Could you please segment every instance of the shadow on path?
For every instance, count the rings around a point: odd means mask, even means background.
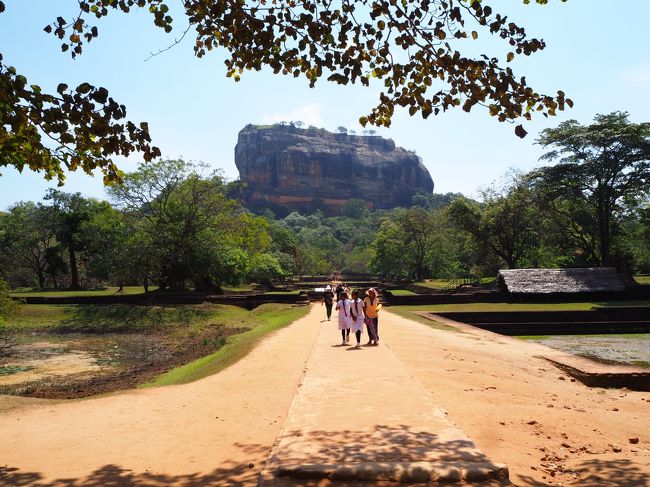
[[[215,459],[214,463],[221,466],[207,473],[167,474],[157,474],[146,471],[138,472],[116,464],[108,464],[98,468],[86,476],[71,478],[66,477],[53,480],[45,477],[43,473],[26,471],[8,466],[0,466],[0,486],[41,487],[124,487],[128,486],[161,487],[165,486],[184,487],[201,487],[210,485],[236,487],[255,486],[264,463],[251,464],[231,459],[218,459],[218,452],[214,452]],[[247,444],[236,444],[242,451],[249,454],[254,458],[260,458],[269,452],[269,445]]]
[[[35,472],[25,472],[15,468],[7,467],[0,467],[0,485],[35,487],[110,487],[133,486],[160,487],[164,486],[195,487],[210,485],[229,486],[246,486],[255,485],[259,473],[258,469],[250,468],[246,465],[234,465],[218,468],[207,474],[186,474],[178,475],[156,474],[145,472],[138,473],[117,465],[108,464],[97,469],[86,477],[74,478],[65,478],[53,480],[44,480],[43,475]]]
[[[324,431],[318,430],[306,432],[294,430],[287,432],[284,444],[291,452],[299,452],[311,463],[325,462],[330,463],[345,463],[366,461],[381,462],[413,462],[430,461],[455,462],[489,462],[488,458],[468,439],[446,439],[437,434],[424,431],[418,431],[407,425],[391,426],[378,425],[369,431],[342,430],[338,431]],[[308,453],[303,449],[297,450],[292,447],[309,445]],[[278,460],[283,460],[282,455],[284,448],[277,452]]]

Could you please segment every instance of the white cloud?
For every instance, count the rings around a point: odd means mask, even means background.
[[[277,113],[266,113],[261,116],[261,124],[271,124],[285,121],[283,122],[302,121],[306,126],[313,125],[319,127],[323,125],[321,114],[323,107],[320,103],[311,103],[301,107],[299,107],[287,112]]]
[[[632,84],[639,85],[650,85],[650,63],[646,63],[627,70],[622,73],[622,80]]]

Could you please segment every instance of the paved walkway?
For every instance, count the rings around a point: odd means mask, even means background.
[[[322,478],[353,483],[358,480],[417,482],[444,481],[481,481],[507,478],[507,469],[501,465],[494,465],[466,436],[460,429],[449,422],[430,394],[391,350],[391,333],[378,347],[366,346],[359,349],[340,345],[340,336],[335,321],[322,323],[306,367],[301,385],[294,399],[286,422],[262,477],[263,486],[324,485]],[[399,318],[384,312],[392,321]]]

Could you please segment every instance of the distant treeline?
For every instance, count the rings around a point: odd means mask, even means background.
[[[42,203],[19,202],[0,215],[0,278],[8,280],[10,287],[69,288],[91,288],[105,284],[155,286],[164,289],[217,289],[225,285],[254,282],[264,284],[293,277],[333,272],[370,273],[401,279],[447,278],[494,275],[499,268],[613,266],[631,273],[650,273],[650,124],[631,124],[624,112],[597,116],[592,126],[582,126],[573,120],[542,132],[538,142],[551,150],[543,158],[559,163],[526,173],[509,173],[501,183],[484,190],[478,202],[457,194],[414,195],[411,208],[369,211],[362,200],[348,200],[339,216],[328,217],[319,211],[307,215],[294,212],[279,219],[269,210],[254,215],[239,203],[240,182],[226,182],[220,174],[182,160],[164,160],[142,165],[140,169],[124,176],[124,184],[108,187],[111,203],[51,189]]]

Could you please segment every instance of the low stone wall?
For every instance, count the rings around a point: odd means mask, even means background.
[[[623,372],[619,373],[615,372],[610,373],[604,372],[593,372],[572,366],[566,363],[546,357],[544,358],[560,369],[589,387],[614,388],[625,388],[636,391],[650,392],[650,371],[646,372]]]
[[[650,333],[650,307],[613,307],[611,308],[596,308],[591,311],[561,311],[501,312],[442,312],[434,314],[456,321],[469,324],[490,331],[504,335],[512,336],[523,335],[566,335],[601,334]]]
[[[520,294],[483,290],[474,292],[454,293],[419,294],[414,296],[394,296],[389,291],[385,293],[385,300],[388,305],[423,305],[446,304],[479,303],[552,303],[575,302],[599,302],[633,300],[650,300],[650,286],[640,286],[628,290],[617,292],[581,293]],[[407,289],[406,285],[399,288]]]

